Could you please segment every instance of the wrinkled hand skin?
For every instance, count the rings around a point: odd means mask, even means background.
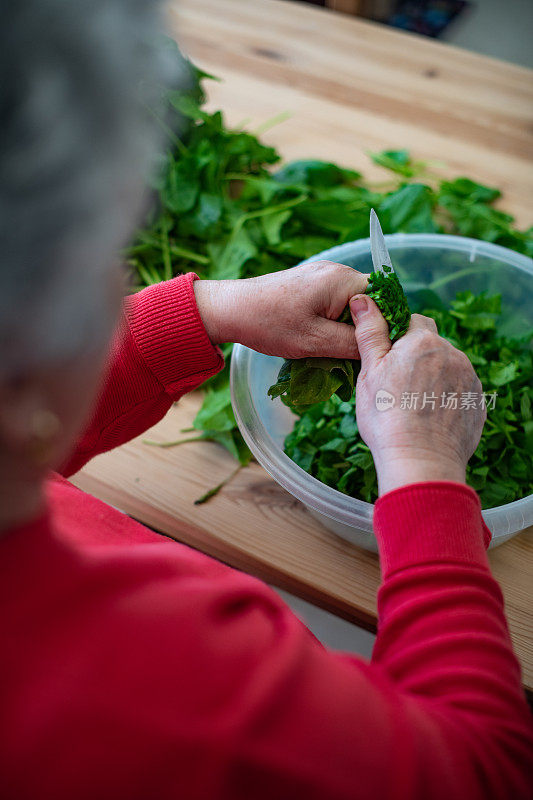
[[[259,352],[286,358],[323,357],[354,359],[359,355],[353,326],[335,321],[341,314],[352,296],[365,291],[369,276],[342,265],[324,260],[255,278],[221,281],[195,281],[194,288],[199,312],[210,339],[215,344],[226,342],[239,342]]]
[[[371,312],[356,320],[357,337],[362,357],[362,367],[356,387],[356,412],[360,434],[371,450],[376,465],[380,494],[408,483],[432,480],[449,480],[465,482],[466,465],[478,445],[487,412],[476,403],[476,408],[461,409],[461,392],[482,392],[481,384],[468,358],[439,335],[434,320],[414,313],[408,333],[390,347],[380,313],[372,301],[368,301]],[[396,398],[394,406],[385,410],[376,410],[376,396],[379,389],[389,392]],[[417,409],[401,408],[402,393],[418,393]],[[457,409],[441,407],[441,394],[457,393]],[[435,407],[421,408],[424,393],[436,395]]]

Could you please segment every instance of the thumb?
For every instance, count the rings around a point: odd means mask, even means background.
[[[388,325],[375,302],[364,293],[351,298],[349,305],[355,327],[356,338],[363,368],[367,368],[384,356],[391,348]]]

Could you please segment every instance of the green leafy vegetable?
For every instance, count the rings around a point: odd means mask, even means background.
[[[305,359],[286,360],[281,367],[276,383],[269,388],[268,395],[273,399],[277,397],[283,397],[290,405],[300,407],[327,400],[335,393],[342,399],[348,400],[352,394],[359,369],[359,362],[330,358],[303,358]]]
[[[502,337],[496,331],[501,315],[501,300],[499,296],[474,295],[470,292],[460,292],[447,310],[440,304],[419,306],[420,312],[435,319],[440,332],[453,344],[463,350],[474,364],[486,393],[488,416],[479,445],[467,467],[467,482],[479,493],[483,508],[491,507],[524,497],[533,491],[533,416],[532,412],[533,382],[533,331],[520,338]],[[358,436],[355,418],[355,397],[344,403],[334,395],[327,403],[314,405],[300,413],[293,430],[285,439],[285,452],[308,473],[341,492],[372,502],[377,498],[377,480],[370,451]]]
[[[492,206],[500,191],[461,177],[449,182],[431,178],[423,162],[413,161],[407,149],[399,149],[371,155],[374,161],[389,171],[393,182],[382,191],[367,184],[359,173],[325,161],[299,161],[280,166],[280,155],[252,133],[227,128],[221,111],[205,112],[203,80],[212,77],[190,65],[190,86],[186,92],[166,92],[166,113],[158,116],[171,144],[159,160],[159,170],[153,181],[154,201],[142,227],[125,253],[136,289],[193,270],[204,278],[250,277],[286,268],[332,246],[367,236],[370,208],[376,208],[385,233],[432,231],[471,236],[504,245],[518,252],[533,255],[533,230],[518,231],[511,216]],[[507,367],[515,351],[506,347],[484,355],[472,344],[469,355],[490,360],[493,380],[513,394],[507,415],[498,405],[498,415],[490,415],[491,446],[485,445],[491,461],[498,459],[501,482],[492,481],[494,496],[509,497],[517,485],[524,492],[525,455],[516,450],[516,460],[511,466],[509,436],[519,435],[508,427],[521,428],[526,443],[533,447],[533,421],[522,355],[516,368]],[[334,395],[322,406],[311,406],[298,423],[298,429],[312,419],[329,447],[321,456],[323,461],[316,473],[321,479],[338,480],[338,489],[370,498],[373,468],[368,450],[354,438],[353,399],[345,401]],[[243,464],[251,457],[231,415],[227,369],[207,383],[204,405],[195,422],[196,438],[218,442]],[[457,335],[486,336],[495,312],[492,308],[475,307],[465,300],[451,317],[459,327]],[[437,293],[449,277],[415,293],[417,301],[445,314]],[[344,363],[326,370],[330,383],[342,381],[336,389],[346,398],[351,380],[350,368]],[[297,463],[315,463],[314,443],[306,451],[302,440]],[[485,475],[486,463],[477,462],[475,480],[482,489],[491,478]],[[350,467],[339,472],[340,454]],[[179,59],[177,47],[170,39],[167,44]],[[348,442],[336,452],[336,438]],[[226,346],[223,351],[228,362],[232,346]],[[336,423],[338,407],[344,409]],[[495,385],[487,374],[488,386]]]
[[[479,184],[467,178],[458,178],[453,181],[442,181],[437,194],[437,201],[447,214],[456,232],[462,235],[495,243],[533,257],[533,230],[519,231],[513,228],[513,217],[495,208],[491,205],[501,194],[499,190]]]
[[[405,149],[400,150],[393,150],[383,151],[379,153],[371,153],[370,156],[375,163],[403,176],[407,178],[412,178],[426,170],[426,163],[422,161],[412,162],[409,151]]]
[[[241,464],[235,469],[224,479],[218,484],[212,488],[207,491],[193,502],[196,505],[202,505],[213,497],[220,492],[220,490],[230,482],[235,475],[239,472],[243,465]]]
[[[383,229],[386,233],[397,232],[438,232],[439,228],[433,217],[436,204],[434,192],[427,186],[419,183],[412,183],[401,187],[397,190],[389,194],[384,198],[379,207],[379,215]]]

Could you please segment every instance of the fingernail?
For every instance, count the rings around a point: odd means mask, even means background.
[[[356,318],[359,318],[368,311],[368,298],[363,295],[359,295],[354,297],[350,301],[350,307],[352,312]]]

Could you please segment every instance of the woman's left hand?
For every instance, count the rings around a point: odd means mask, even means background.
[[[200,280],[194,282],[195,295],[201,317],[210,339],[215,344],[238,342],[262,353],[289,358],[300,358],[312,356],[347,358],[359,358],[354,327],[337,321],[352,296],[365,292],[368,276],[349,267],[331,262],[321,261],[251,279],[218,281]]]

